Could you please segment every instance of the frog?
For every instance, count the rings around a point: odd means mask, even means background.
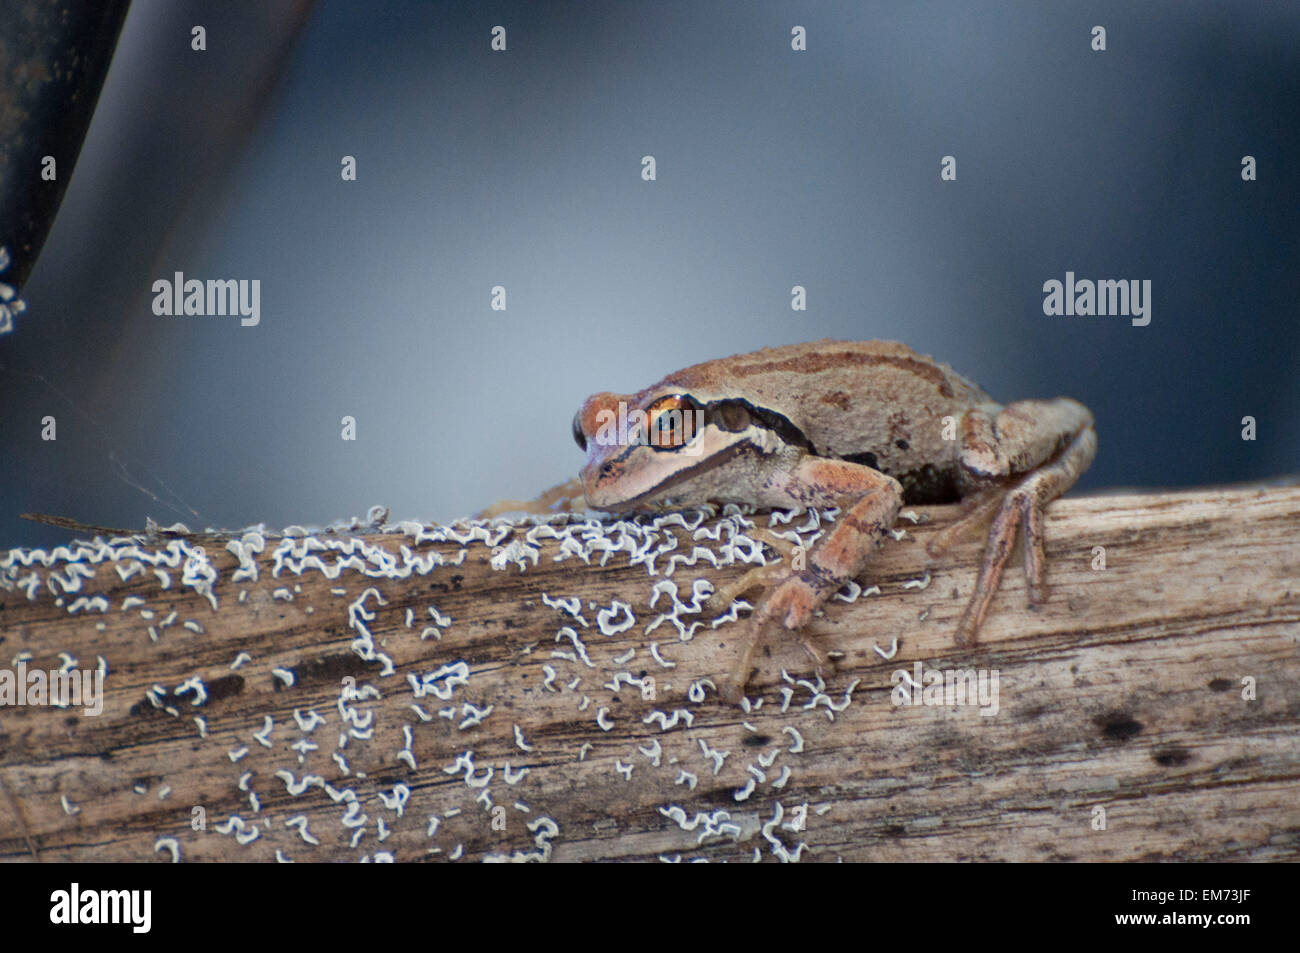
[[[1097,441],[1092,412],[1069,396],[1000,403],[949,365],[894,341],[843,341],[827,339],[759,350],[694,364],[632,394],[601,392],[586,398],[573,418],[573,438],[587,458],[576,480],[541,497],[541,506],[558,509],[578,485],[588,509],[617,514],[732,503],[773,510],[838,509],[838,515],[806,553],[758,567],[712,596],[713,608],[729,605],[749,591],[762,590],[742,624],[736,664],[719,689],[725,699],[739,702],[753,674],[755,651],[773,629],[798,639],[821,676],[832,656],[809,635],[809,623],[835,593],[863,574],[906,505],[962,504],[961,516],[925,544],[930,557],[941,557],[955,542],[987,525],[987,538],[978,578],[953,635],[958,648],[974,646],[1020,532],[1030,606],[1047,602],[1044,514],[1046,505],[1070,489],[1095,458]],[[766,540],[779,549],[774,533]]]

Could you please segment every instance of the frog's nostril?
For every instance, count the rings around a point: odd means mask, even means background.
[[[581,450],[585,452],[587,448],[586,438],[582,428],[581,415],[581,409],[574,416],[572,424],[572,430],[575,441]]]

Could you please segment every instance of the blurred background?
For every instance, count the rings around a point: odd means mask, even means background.
[[[65,202],[23,294],[28,309],[0,341],[0,546],[55,544],[69,533],[17,519],[22,511],[53,513],[96,524],[142,528],[147,517],[197,528],[330,523],[384,503],[396,518],[455,519],[501,498],[525,498],[576,473],[583,459],[569,435],[573,411],[595,390],[634,391],[694,362],[817,337],[897,339],[950,363],[1002,401],[1067,394],[1087,403],[1098,417],[1099,457],[1079,488],[1184,486],[1261,479],[1300,472],[1300,4],[1268,2],[866,3],[386,3],[134,0]],[[179,270],[188,277],[261,280],[261,324],[242,328],[238,318],[155,316],[151,284]],[[1044,281],[1077,277],[1152,280],[1151,321],[1043,315]],[[792,26],[807,28],[807,52],[791,51]],[[807,311],[791,310],[791,286],[807,288]],[[1242,156],[1256,157],[1258,181],[1241,180]],[[956,157],[957,181],[940,181],[943,156]],[[357,418],[357,440],[340,440],[343,416]],[[43,416],[57,418],[57,441],[41,440]],[[206,28],[207,51],[191,50],[192,26]],[[1258,440],[1240,439],[1245,415],[1257,418]],[[495,25],[506,27],[506,52],[489,48]],[[1093,25],[1106,27],[1106,51],[1091,50]],[[657,180],[642,180],[642,156],[655,156]],[[357,159],[357,181],[340,178],[345,155]],[[507,311],[490,308],[495,285],[507,289]]]

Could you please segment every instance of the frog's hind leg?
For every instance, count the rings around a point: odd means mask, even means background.
[[[1005,467],[1010,484],[1002,497],[988,535],[981,572],[971,599],[956,629],[956,643],[964,647],[973,644],[997,589],[1020,527],[1024,527],[1025,570],[1031,604],[1040,605],[1046,600],[1043,513],[1045,505],[1067,491],[1091,463],[1097,450],[1091,412],[1073,400],[1061,398],[1051,401],[1026,401],[1010,405],[992,421],[986,419],[967,429],[975,438],[962,454],[968,472],[977,477],[997,477],[997,470]],[[976,511],[993,508],[988,499],[981,499]]]
[[[1006,491],[999,487],[983,490],[962,501],[963,515],[951,524],[934,534],[926,544],[927,553],[934,557],[942,556],[955,544],[976,531],[987,526],[994,513],[1002,504]]]

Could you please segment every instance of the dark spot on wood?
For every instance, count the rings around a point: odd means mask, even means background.
[[[1016,714],[1019,719],[1025,721],[1032,721],[1041,717],[1047,710],[1047,706],[1043,705],[1038,705],[1017,711]]]
[[[239,694],[244,690],[245,684],[243,677],[237,674],[230,674],[205,682],[209,703],[220,701]]]
[[[66,727],[71,728],[75,728],[80,720],[79,716],[73,715],[65,716],[64,722]]]
[[[742,741],[743,745],[749,747],[760,747],[766,745],[772,741],[771,736],[764,734],[748,734]]]
[[[906,835],[906,830],[905,825],[897,824],[887,826],[882,830],[885,836],[898,838]]]
[[[1159,764],[1165,767],[1176,767],[1187,763],[1191,758],[1190,752],[1182,748],[1175,747],[1163,749],[1153,753],[1153,759]]]
[[[878,469],[878,459],[877,454],[870,452],[859,453],[847,455],[843,457],[845,461],[866,466],[874,469]]]
[[[1222,692],[1230,690],[1233,684],[1229,679],[1217,678],[1209,682],[1208,686],[1211,691],[1218,692]]]
[[[821,402],[837,407],[845,411],[849,410],[851,402],[850,397],[846,392],[837,391],[824,395],[820,398]]]
[[[305,661],[289,669],[295,675],[296,683],[320,681],[337,681],[348,675],[356,677],[367,673],[367,663],[355,654],[347,653],[326,656]]]
[[[146,698],[135,703],[129,710],[128,715],[135,718],[146,718],[165,714],[160,708],[155,708],[153,704]]]
[[[697,792],[697,795],[706,806],[727,807],[731,810],[735,811],[734,788],[728,787],[718,787],[703,793]]]
[[[1113,741],[1125,742],[1136,736],[1142,731],[1144,726],[1126,713],[1117,711],[1098,716],[1092,720],[1101,730],[1103,736]]]
[[[902,451],[906,451],[910,449],[910,445],[907,440],[899,439],[895,441],[895,445],[898,449]]]
[[[451,577],[452,591],[457,592],[461,590],[464,576],[459,574]]]

